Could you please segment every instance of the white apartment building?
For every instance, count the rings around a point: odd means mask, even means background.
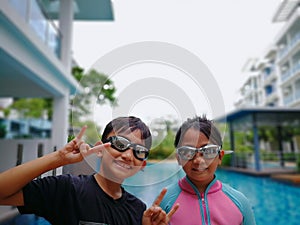
[[[239,91],[240,97],[235,103],[235,107],[238,108],[253,106],[260,107],[283,107],[296,108],[300,106],[300,6],[300,0],[285,0],[281,2],[273,17],[273,22],[280,22],[284,24],[282,28],[274,39],[274,41],[270,40],[271,46],[269,46],[264,54],[259,59],[251,60],[247,62],[249,65],[242,71],[247,79]]]
[[[113,21],[112,2],[108,0],[0,0],[0,98],[49,98],[53,99],[53,115],[51,127],[51,134],[50,138],[37,139],[22,139],[0,140],[0,172],[16,165],[33,159],[56,149],[62,146],[67,142],[68,128],[69,96],[81,90],[78,83],[73,77],[71,73],[72,59],[72,29],[74,20],[98,21],[105,20]],[[17,214],[17,209],[10,207],[0,206],[0,223],[5,221]],[[2,105],[7,103],[2,101]]]

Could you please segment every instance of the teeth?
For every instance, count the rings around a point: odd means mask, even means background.
[[[127,169],[131,169],[131,166],[127,164],[123,163],[119,161],[115,161],[116,164],[122,167]]]

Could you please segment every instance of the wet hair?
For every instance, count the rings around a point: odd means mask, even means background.
[[[145,141],[145,147],[149,149],[150,150],[152,143],[152,138],[151,133],[149,129],[145,123],[140,119],[136,117],[132,116],[127,116],[129,117],[119,117],[114,119],[106,125],[101,138],[102,142],[105,142],[109,134],[109,133],[114,132],[118,133],[133,132],[136,130],[140,130],[141,134],[141,139]]]
[[[187,131],[191,128],[200,132],[204,134],[209,140],[212,144],[216,144],[222,146],[222,138],[220,132],[216,126],[214,125],[213,121],[206,118],[206,114],[202,116],[197,116],[194,118],[190,118],[185,121],[178,130],[176,134],[174,143],[175,147],[179,147],[177,146],[181,144],[182,139]]]

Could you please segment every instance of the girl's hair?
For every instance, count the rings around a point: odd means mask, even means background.
[[[136,117],[132,116],[128,116],[130,117],[119,117],[114,119],[106,125],[101,138],[103,142],[107,139],[108,135],[112,132],[121,133],[128,132],[132,132],[138,129],[139,130],[141,131],[141,137],[145,142],[145,147],[149,149],[150,150],[152,143],[152,138],[151,133],[149,129],[145,123],[140,119]]]
[[[220,132],[216,126],[214,125],[212,120],[208,120],[204,114],[201,118],[201,116],[195,116],[197,117],[190,119],[192,118],[187,119],[181,126],[177,132],[176,134],[174,143],[175,147],[179,147],[177,146],[181,144],[181,141],[187,131],[191,128],[192,128],[202,133],[209,139],[212,144],[216,144],[222,146],[222,138]]]

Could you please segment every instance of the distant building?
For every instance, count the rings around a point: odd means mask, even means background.
[[[6,139],[27,138],[50,138],[51,132],[51,123],[49,120],[39,119],[1,119],[0,117],[0,125],[4,125],[6,130],[6,134],[5,137]]]
[[[247,63],[247,67],[243,69],[243,73],[247,79],[239,90],[240,97],[235,103],[235,107],[237,108],[253,106],[280,107],[288,107],[295,108],[300,107],[300,9],[298,0],[283,0],[274,15],[273,22],[280,22],[284,23],[282,28],[276,37],[274,41],[270,40],[271,45],[263,55],[258,59],[250,59]]]

